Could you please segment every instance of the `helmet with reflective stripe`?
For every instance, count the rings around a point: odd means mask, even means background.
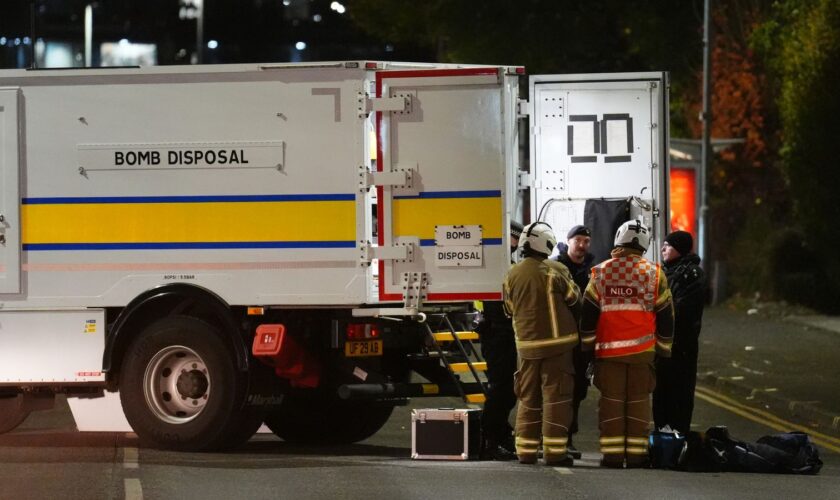
[[[631,220],[622,224],[617,231],[614,244],[615,246],[619,246],[633,248],[644,252],[648,249],[650,242],[650,229],[639,220]]]
[[[533,222],[524,227],[519,240],[519,248],[522,250],[528,250],[549,256],[557,244],[556,238],[550,225],[544,222]]]

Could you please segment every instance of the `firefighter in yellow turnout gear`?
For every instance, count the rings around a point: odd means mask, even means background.
[[[567,452],[568,432],[572,417],[572,399],[574,379],[572,349],[579,341],[576,316],[580,303],[580,293],[565,266],[547,259],[557,242],[549,224],[537,222],[528,225],[523,230],[519,246],[524,258],[509,271],[504,284],[505,309],[513,318],[517,350],[520,360],[519,369],[515,376],[514,386],[518,401],[515,431],[515,446],[520,463],[536,463],[539,445],[542,444],[545,463],[549,465],[570,465],[574,462]]]
[[[612,258],[592,269],[592,277],[585,292],[581,318],[581,338],[595,340],[595,384],[602,394],[599,403],[600,448],[603,455],[602,465],[615,468],[628,467],[644,467],[648,465],[648,438],[651,427],[651,395],[655,387],[654,356],[670,357],[674,320],[672,300],[665,276],[659,265],[648,261],[642,257],[651,242],[648,228],[639,221],[628,221],[621,226],[616,235]]]

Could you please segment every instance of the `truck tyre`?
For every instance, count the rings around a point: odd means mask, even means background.
[[[0,396],[0,434],[8,432],[14,429],[24,422],[30,412],[24,409],[23,395],[19,394],[10,396]]]
[[[394,405],[386,403],[358,402],[349,402],[316,397],[310,399],[295,395],[286,397],[279,408],[269,413],[265,422],[275,435],[290,443],[311,444],[347,444],[361,441],[371,436],[381,429],[392,414]]]
[[[123,410],[128,421],[141,440],[160,448],[182,451],[209,451],[235,447],[250,438],[259,426],[260,415],[255,415],[244,405],[247,394],[248,374],[237,370],[232,350],[224,341],[220,330],[201,320],[185,316],[168,316],[148,326],[128,348],[121,373],[120,391]]]

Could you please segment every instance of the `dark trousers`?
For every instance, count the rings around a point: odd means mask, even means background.
[[[481,419],[482,431],[485,439],[498,443],[511,442],[513,429],[509,422],[509,416],[516,403],[513,384],[514,374],[517,368],[517,355],[515,341],[515,335],[509,318],[492,321],[486,321],[478,330],[480,335],[482,355],[487,363],[487,376],[488,382],[487,395]]]
[[[656,427],[658,429],[667,425],[685,435],[690,431],[694,402],[697,368],[697,351],[680,352],[675,350],[670,359],[659,359],[656,364],[657,382],[653,397],[653,414]]]
[[[586,374],[589,364],[593,358],[593,352],[582,352],[579,344],[573,349],[574,379],[573,406],[573,413],[572,422],[569,430],[570,440],[572,436],[578,432],[578,416],[581,403],[586,397],[590,383]]]

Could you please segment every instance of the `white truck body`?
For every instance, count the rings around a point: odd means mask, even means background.
[[[654,227],[653,259],[667,225],[667,74],[660,73],[531,77],[529,105],[519,100],[519,68],[360,62],[0,72],[0,389],[31,391],[40,387],[71,392],[78,388],[117,387],[110,372],[114,324],[144,298],[175,284],[207,292],[231,308],[254,306],[302,311],[354,310],[357,316],[418,313],[425,304],[501,299],[501,281],[510,263],[509,221],[535,219],[541,209],[561,240],[570,226],[581,223],[585,198],[639,196],[647,208],[638,214]],[[577,131],[569,135],[569,114],[590,117],[589,132],[603,121],[610,148],[629,147],[623,163],[612,163]],[[520,123],[529,114],[531,127],[530,173],[520,167]],[[578,153],[589,147],[596,161],[585,165],[572,159],[567,143],[570,136]],[[564,100],[567,112],[551,111],[557,97]]]

